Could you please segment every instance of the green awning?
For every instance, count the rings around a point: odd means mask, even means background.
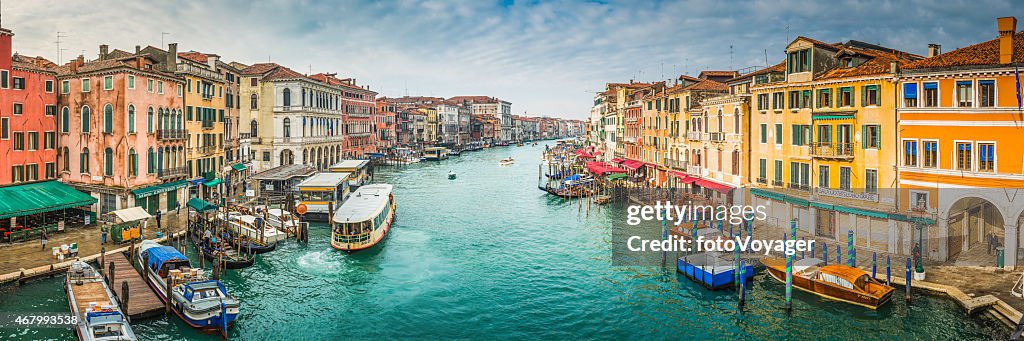
[[[910,216],[902,214],[892,213],[888,215],[889,219],[894,220],[926,225],[934,225],[935,221],[929,218]]]
[[[811,202],[810,206],[817,208],[831,210],[835,209],[834,208],[834,206],[830,204],[826,204],[818,202]]]
[[[190,198],[187,203],[187,206],[200,213],[217,210],[219,208],[217,205],[210,203],[198,198]]]
[[[809,206],[810,202],[808,200],[788,195],[784,195],[784,198],[785,197],[783,201],[799,206]]]
[[[204,185],[208,187],[214,187],[224,182],[219,178],[218,178],[213,179],[213,180],[205,182]]]
[[[836,205],[835,210],[839,212],[849,213],[864,216],[883,219],[889,219],[889,214],[885,212],[876,211],[872,210]]]
[[[812,114],[812,120],[833,120],[854,119],[856,116],[852,114]]]
[[[177,180],[179,181],[170,182],[146,187],[133,190],[132,191],[136,198],[141,198],[163,193],[171,191],[178,189],[187,187],[188,183],[187,180]]]
[[[606,176],[606,180],[610,180],[608,181],[623,179],[628,177],[628,175],[624,173],[614,173]]]
[[[784,195],[777,193],[761,189],[755,188],[751,188],[749,192],[753,195],[761,197],[775,200],[780,201],[784,201]]]
[[[97,202],[96,198],[57,181],[46,181],[12,186],[0,187],[0,219],[22,216],[33,214],[89,205]]]
[[[239,171],[244,171],[248,168],[243,164],[239,163],[231,166],[234,170]]]

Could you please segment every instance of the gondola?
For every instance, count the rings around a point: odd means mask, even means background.
[[[225,269],[236,269],[245,268],[253,265],[255,257],[247,253],[240,254],[234,249],[224,250],[223,260]],[[194,244],[204,258],[211,262],[216,262],[218,257],[217,253],[219,250],[204,243],[196,231],[190,234]]]

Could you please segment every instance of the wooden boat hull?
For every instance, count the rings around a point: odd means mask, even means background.
[[[892,291],[881,297],[876,297],[869,295],[852,291],[842,287],[828,283],[796,275],[792,275],[792,279],[794,288],[828,299],[839,301],[860,306],[874,310],[888,302],[892,296]],[[766,268],[770,276],[785,285],[786,279],[786,275],[784,262],[781,266],[766,263]]]
[[[200,254],[206,259],[211,262],[215,262],[218,258],[215,254],[215,250],[203,244],[202,240],[197,235],[193,234],[192,236],[193,242]],[[255,257],[250,257],[246,259],[240,259],[226,256],[224,260],[224,266],[228,269],[239,269],[253,266]]]

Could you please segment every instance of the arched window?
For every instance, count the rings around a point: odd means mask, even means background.
[[[83,148],[80,155],[80,173],[89,173],[89,165],[90,161],[89,150],[88,148]]]
[[[306,92],[304,88],[301,91],[301,104],[302,106],[306,106]]]
[[[165,113],[163,108],[159,108],[157,117],[158,123],[158,131],[160,131],[166,129],[165,124]]]
[[[283,106],[285,107],[289,107],[291,98],[290,93],[290,89],[286,88],[283,91]]]
[[[250,108],[254,110],[257,109],[258,109],[258,103],[257,96],[255,93],[251,95],[250,100]]]
[[[90,133],[90,119],[91,109],[87,106],[83,106],[81,110],[82,115],[82,119],[81,132],[84,133]]]
[[[70,171],[70,152],[68,147],[64,147],[63,149],[62,156],[62,163],[63,163],[62,167],[63,171]]]
[[[721,109],[719,109],[718,112],[718,118],[717,116],[718,124],[718,131],[721,132],[724,130],[724,125],[723,114]]]
[[[70,111],[68,107],[63,107],[61,117],[61,131],[64,133],[69,133],[70,131],[70,122],[69,124],[70,118]]]
[[[737,134],[741,133],[741,114],[739,108],[736,108],[734,111],[733,124],[734,122],[734,129],[733,133]]]
[[[287,138],[290,137],[290,126],[291,126],[289,118],[284,118],[283,123],[283,137]]]
[[[128,155],[128,162],[129,176],[133,177],[138,176],[138,167],[137,162],[138,157],[136,152],[134,148],[130,148]]]
[[[113,133],[113,106],[109,103],[104,106],[104,133]]]
[[[109,176],[113,176],[114,172],[113,168],[114,164],[113,159],[114,158],[112,149],[108,147],[104,152],[104,175]]]
[[[149,133],[153,133],[154,131],[154,112],[153,107],[149,107],[147,113],[147,132]]]
[[[252,120],[250,126],[250,133],[251,137],[258,137],[258,124],[256,120]]]
[[[135,106],[130,104],[128,107],[128,125],[127,130],[128,128],[128,133],[135,133],[136,124],[135,119],[136,119],[135,112]]]
[[[173,123],[174,127],[174,129],[179,130],[183,129],[182,128],[182,114],[181,109],[177,109],[175,114],[173,118],[174,119]]]
[[[147,174],[151,174],[155,173],[156,169],[156,159],[154,150],[151,146],[147,152]]]

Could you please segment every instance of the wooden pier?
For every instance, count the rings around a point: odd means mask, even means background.
[[[103,273],[107,277],[109,285],[122,305],[127,303],[127,307],[121,307],[131,320],[159,315],[165,311],[165,304],[149,286],[143,277],[132,265],[124,253],[106,254],[106,263],[103,267]],[[113,283],[109,282],[110,277],[109,270],[113,264]],[[128,294],[127,300],[124,299],[125,282],[127,284]]]

